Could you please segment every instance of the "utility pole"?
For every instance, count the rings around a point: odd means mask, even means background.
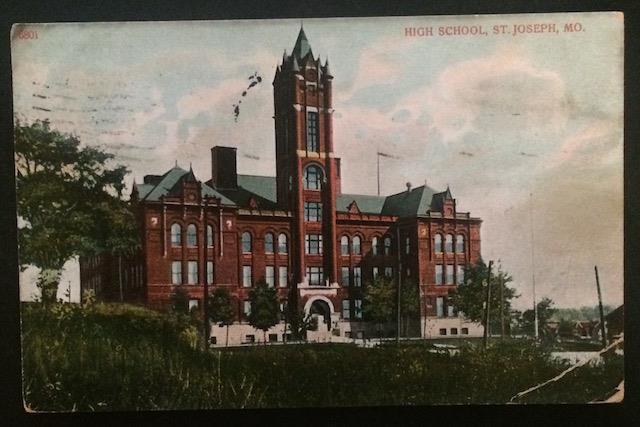
[[[377,152],[377,195],[380,196],[380,152]]]
[[[401,317],[401,286],[402,268],[401,255],[400,232],[399,227],[396,228],[397,252],[398,267],[397,282],[397,294],[396,298],[397,308],[397,316],[396,323],[397,321],[396,336],[396,344],[399,344],[400,329]]]
[[[534,320],[534,334],[536,342],[539,338],[538,321],[538,311],[536,297],[535,271],[534,250],[534,238],[533,215],[533,195],[531,191],[530,196],[530,224],[531,246],[531,257],[532,279],[532,294],[533,298]]]
[[[504,307],[504,279],[503,275],[499,272],[500,299],[500,311],[501,333],[501,341],[504,341],[505,331]]]
[[[71,303],[71,282],[69,279],[68,284],[68,302]]]
[[[600,324],[601,330],[601,340],[604,349],[607,345],[607,341],[606,337],[605,324],[604,314],[602,301],[601,290],[599,280],[598,270],[597,266],[594,266],[596,283],[597,287],[597,291],[599,304]]]
[[[204,336],[204,350],[207,351],[209,347],[209,324],[208,301],[208,228],[207,217],[208,199],[205,195],[204,201],[203,224],[203,234],[204,238],[202,243],[203,249],[204,268],[203,289],[203,294]]]
[[[493,261],[491,259],[489,262],[487,278],[487,286],[485,306],[485,323],[483,335],[483,344],[485,350],[488,344],[488,332],[490,319],[490,315],[489,313],[490,309],[491,287],[491,273]]]

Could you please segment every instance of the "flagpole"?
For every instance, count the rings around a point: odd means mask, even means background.
[[[377,152],[377,195],[380,196],[380,152]]]

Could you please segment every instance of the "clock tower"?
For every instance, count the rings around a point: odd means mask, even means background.
[[[337,281],[336,196],[340,191],[340,161],[334,156],[332,126],[332,77],[327,59],[323,65],[314,55],[302,27],[290,56],[285,50],[282,62],[277,68],[273,83],[275,119],[277,185],[277,203],[292,212],[294,220],[292,227],[293,280],[304,286],[317,287],[329,286]]]

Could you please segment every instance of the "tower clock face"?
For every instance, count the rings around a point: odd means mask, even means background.
[[[317,76],[316,70],[310,69],[308,71],[307,69],[306,76],[307,80],[314,81],[316,80]]]

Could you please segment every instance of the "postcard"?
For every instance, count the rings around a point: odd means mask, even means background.
[[[209,21],[15,24],[11,39],[20,284],[24,408],[33,412],[475,404],[621,402],[624,394],[623,267],[623,14],[616,12]]]

